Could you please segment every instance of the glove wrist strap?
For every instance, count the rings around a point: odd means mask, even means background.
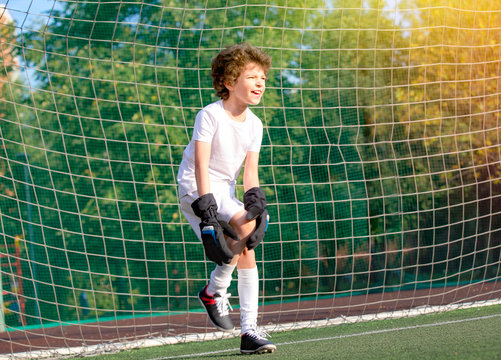
[[[204,219],[208,219],[213,218],[217,216],[217,208],[213,206],[211,206],[204,210],[204,211],[201,218]]]

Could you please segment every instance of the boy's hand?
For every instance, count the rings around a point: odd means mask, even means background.
[[[217,220],[218,224],[211,225],[201,222],[200,226],[205,253],[208,259],[220,265],[230,263],[234,255],[227,245],[223,233],[227,233],[227,227],[234,231],[228,223],[221,220]],[[235,232],[234,235],[238,238]]]
[[[246,219],[249,221],[255,219],[259,216],[265,211],[266,207],[266,200],[264,192],[260,187],[253,187],[245,192],[243,199],[244,201],[244,207],[247,212]]]
[[[224,263],[229,264],[231,261],[234,255],[227,245],[224,234],[237,240],[240,239],[232,227],[225,221],[218,218],[217,209],[217,205],[212,193],[207,194],[203,195],[193,202],[191,206],[197,216],[201,218],[200,226],[202,241],[206,255],[210,260],[220,265]]]
[[[246,245],[249,250],[251,250],[259,245],[262,241],[265,235],[265,233],[268,227],[269,221],[269,215],[267,210],[265,209],[262,214],[257,217],[256,222],[256,227],[253,233],[252,233],[247,241]]]

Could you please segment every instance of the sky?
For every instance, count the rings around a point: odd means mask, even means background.
[[[62,8],[61,4],[64,4],[64,0],[0,0],[0,17],[3,12],[3,8],[7,9],[10,16],[15,22],[17,29],[17,33],[19,34],[23,31],[39,28],[40,25],[36,26],[34,24],[47,23],[49,20],[49,15],[52,8],[60,9]],[[38,85],[34,75],[34,70],[26,67],[23,63],[22,59],[20,56],[19,59],[21,66],[15,76],[16,77],[20,75],[28,79],[31,85],[35,87]]]
[[[18,28],[32,28],[34,22],[42,20],[48,20],[48,15],[54,7],[60,9],[63,2],[52,0],[0,0],[0,5],[4,5],[9,12],[10,16],[14,19]]]

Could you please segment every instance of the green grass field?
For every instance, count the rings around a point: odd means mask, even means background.
[[[271,339],[277,346],[277,351],[272,354],[245,356],[245,358],[254,358],[279,360],[308,359],[464,359],[501,359],[501,304],[486,307],[467,309],[393,320],[382,320],[320,328],[273,333]],[[239,349],[239,338],[231,339],[188,343],[134,350],[94,357],[94,359],[120,360],[155,359],[242,359]]]

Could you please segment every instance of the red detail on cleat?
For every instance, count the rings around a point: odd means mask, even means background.
[[[206,292],[206,286],[202,295],[201,300],[208,305],[215,305],[215,301],[213,296],[208,295]]]

